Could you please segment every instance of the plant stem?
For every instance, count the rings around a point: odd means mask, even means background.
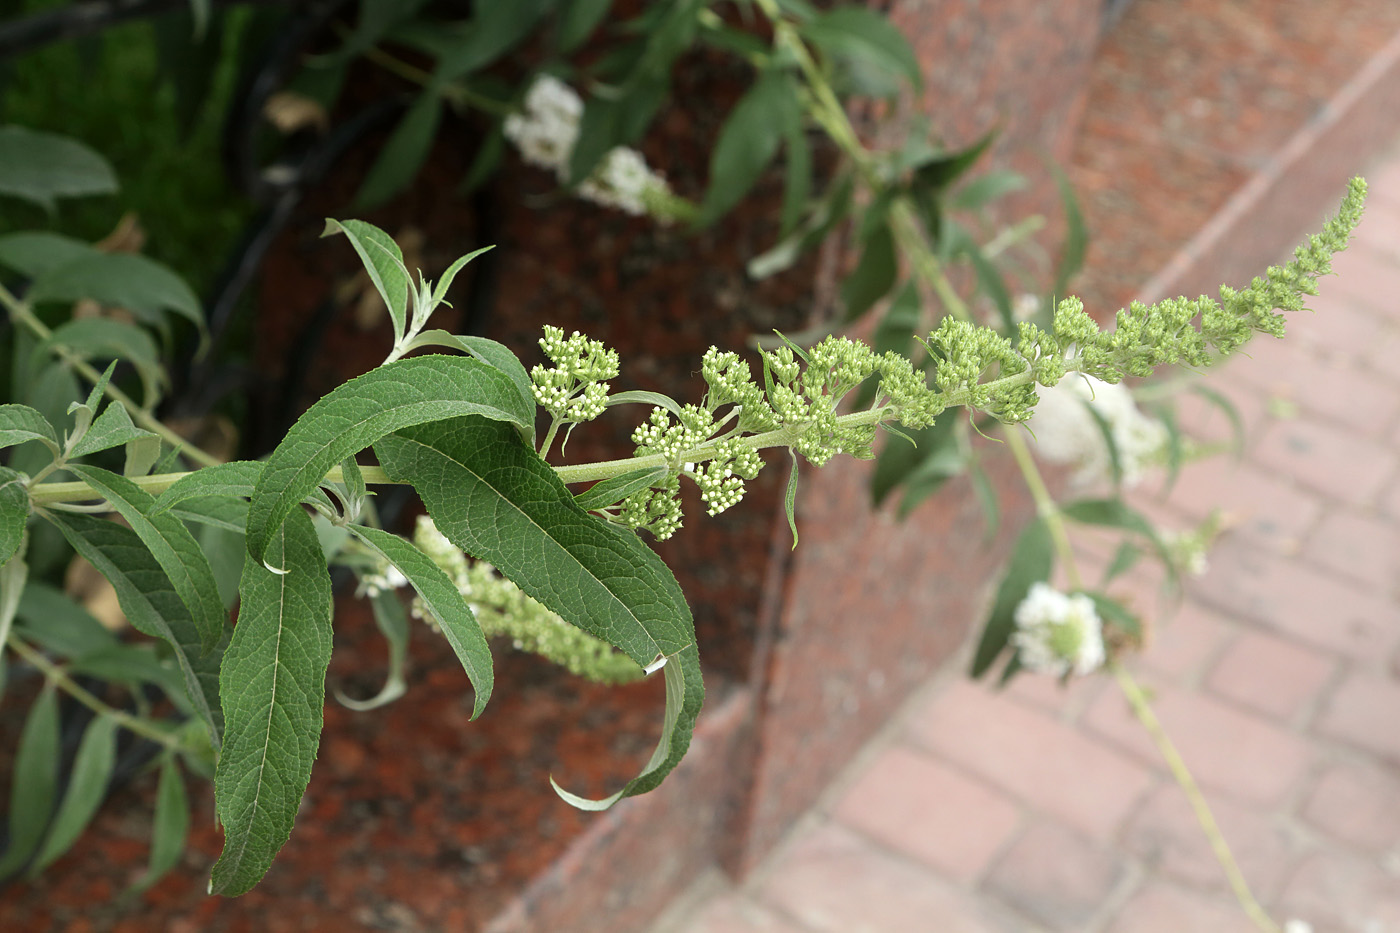
[[[1063,516],[1053,496],[1050,492],[1019,429],[1013,425],[1002,432],[1037,507],[1037,512],[1045,522],[1070,586],[1074,590],[1082,590],[1083,584]]]
[[[104,394],[127,409],[136,423],[159,436],[170,445],[179,449],[192,460],[205,466],[217,465],[223,461],[191,444],[136,403],[131,397],[109,382],[105,388]],[[25,302],[19,300],[4,286],[0,285],[0,304],[4,305],[13,320],[19,322],[42,340],[47,341],[52,337],[52,331],[35,315]],[[103,375],[63,344],[50,344],[52,352],[95,385]]]
[[[1185,794],[1241,908],[1256,926],[1267,933],[1282,933],[1254,897],[1203,795],[1181,756],[1152,710],[1140,686],[1128,671],[1116,662],[1110,662],[1109,666],[1134,713],[1153,740],[1177,782]]]
[[[39,651],[12,634],[6,643],[19,656],[39,670],[48,680],[99,715],[109,716],[120,726],[135,734],[174,750],[178,750],[183,746],[179,738],[154,727],[147,722],[109,705],[75,682],[62,667],[52,662]]]

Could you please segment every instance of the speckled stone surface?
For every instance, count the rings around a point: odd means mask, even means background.
[[[1004,540],[984,548],[978,506],[957,482],[903,526],[867,508],[863,465],[843,462],[803,477],[801,547],[788,555],[778,502],[784,469],[771,466],[743,505],[717,521],[695,521],[663,552],[693,600],[711,697],[692,758],[659,791],[600,816],[574,812],[548,791],[548,773],[587,793],[612,789],[646,758],[659,723],[659,683],[610,690],[581,684],[540,663],[501,652],[497,695],[480,721],[468,723],[469,685],[445,646],[418,632],[404,701],[368,715],[329,705],[322,749],[298,828],[263,885],[238,901],[203,897],[203,882],[220,843],[207,786],[196,794],[192,846],[177,872],[133,903],[113,898],[142,868],[154,780],[146,776],[112,800],[80,846],[37,883],[0,892],[0,927],[24,930],[474,930],[635,930],[699,866],[715,857],[740,870],[765,851],[900,699],[960,642],[981,608]],[[1075,289],[1105,308],[1128,298],[1400,27],[1400,9],[1385,0],[1136,1],[1092,58],[1095,2],[910,2],[893,4],[929,69],[940,131],[962,144],[1003,119],[1000,159],[1038,180],[1026,203],[1053,205],[1039,151],[1068,161],[1094,235],[1088,271]],[[476,140],[468,126],[446,134],[418,185],[394,211],[368,218],[399,234],[410,223],[424,234],[430,273],[487,238],[498,241],[490,334],[513,345],[529,363],[540,323],[575,325],[619,347],[628,366],[618,387],[684,392],[706,345],[738,345],[748,332],[805,323],[826,270],[811,265],[756,290],[743,280],[740,259],[770,242],[762,206],[697,240],[550,196],[548,179],[516,167],[505,173],[495,205],[446,198]],[[320,215],[338,212],[364,167],[353,162],[287,234],[264,290],[272,345],[286,348],[324,297],[324,283],[353,275],[353,258],[340,242],[318,240]],[[708,61],[678,91],[646,149],[684,193],[701,190],[693,140],[711,135],[744,82],[743,72]],[[364,696],[382,675],[383,645],[362,612],[341,612],[330,683]],[[321,391],[382,358],[385,329],[336,325],[310,364],[308,391]],[[571,440],[569,459],[614,455],[626,448],[627,418]],[[13,749],[18,703],[0,707],[0,749]],[[1013,499],[1003,536],[1020,523]]]

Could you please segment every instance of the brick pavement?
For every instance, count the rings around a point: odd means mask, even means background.
[[[1215,547],[1207,574],[1189,583],[1183,606],[1159,620],[1155,641],[1131,666],[1154,693],[1154,707],[1201,784],[1251,886],[1277,919],[1306,920],[1317,933],[1400,933],[1400,379],[1400,152],[1374,167],[1366,218],[1308,313],[1291,319],[1286,342],[1252,345],[1251,358],[1233,362],[1211,383],[1235,400],[1247,421],[1245,454],[1189,465],[1166,502],[1142,494],[1153,515],[1183,527],[1224,505],[1235,523]],[[670,911],[655,933],[825,933],[1086,931],[1090,933],[1223,932],[1255,929],[1237,909],[1189,807],[1112,681],[1100,676],[1067,688],[1025,676],[1000,694],[953,671],[935,677],[755,875],[740,887],[712,877]],[[1222,437],[1223,419],[1201,407],[1183,411],[1181,422],[1202,437]],[[1157,606],[1156,595],[1144,590],[1136,604]]]

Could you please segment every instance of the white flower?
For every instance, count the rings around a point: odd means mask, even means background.
[[[542,74],[537,77],[525,96],[523,112],[508,116],[502,125],[503,133],[517,148],[526,162],[553,172],[562,184],[567,182],[570,157],[579,135],[583,104],[578,94],[566,84],[549,75]],[[616,147],[606,153],[593,173],[577,187],[578,195],[601,205],[635,215],[648,213],[648,195],[661,196],[668,192],[664,177],[650,169],[639,151],[625,147]]]
[[[1090,409],[1097,413],[1109,427],[1117,449],[1123,484],[1130,487],[1140,480],[1146,467],[1159,457],[1168,440],[1166,428],[1161,422],[1141,413],[1137,408],[1128,389],[1121,384],[1109,384],[1091,376],[1072,373],[1065,376],[1056,387],[1040,390],[1041,399],[1029,424],[1036,440],[1037,450],[1045,460],[1079,466],[1073,481],[1080,486],[1096,485],[1111,480],[1112,460],[1101,429]]]
[[[1285,924],[1284,929],[1284,933],[1313,933],[1313,928],[1311,924],[1305,921],[1296,919],[1290,919]]]
[[[1059,676],[1072,672],[1079,675],[1088,674],[1103,664],[1105,657],[1101,623],[1092,600],[1084,594],[1065,595],[1043,582],[1036,582],[1015,611],[1016,630],[1011,640],[1018,653],[1021,664],[1027,669]]]
[[[374,572],[363,574],[360,579],[360,592],[371,597],[377,596],[381,593],[390,591],[409,585],[409,580],[399,569],[392,564],[383,561]]]

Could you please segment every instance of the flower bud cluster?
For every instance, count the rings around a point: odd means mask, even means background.
[[[763,465],[763,460],[756,450],[733,438],[719,443],[715,457],[706,464],[696,467],[693,473],[710,516],[716,515],[735,505],[743,498],[745,491],[744,480],[755,479]]]
[[[667,540],[679,530],[683,521],[683,511],[679,496],[680,477],[678,472],[672,474],[663,482],[653,487],[636,492],[623,501],[616,520],[622,524],[635,529],[646,529],[659,541]]]
[[[545,326],[545,335],[538,343],[553,364],[553,369],[538,365],[531,370],[532,389],[536,402],[557,421],[575,423],[593,420],[605,410],[609,387],[605,380],[615,378],[620,370],[617,351],[606,348],[601,342],[582,335],[576,330],[567,339],[559,327]]]
[[[620,683],[637,679],[643,672],[633,661],[604,642],[568,623],[561,617],[527,595],[485,562],[471,561],[437,529],[431,518],[423,516],[418,519],[414,534],[414,543],[447,574],[463,597],[487,637],[504,636],[510,638],[514,648],[538,654],[580,676],[602,683]],[[411,613],[436,628],[438,624],[419,597],[414,599]]]

